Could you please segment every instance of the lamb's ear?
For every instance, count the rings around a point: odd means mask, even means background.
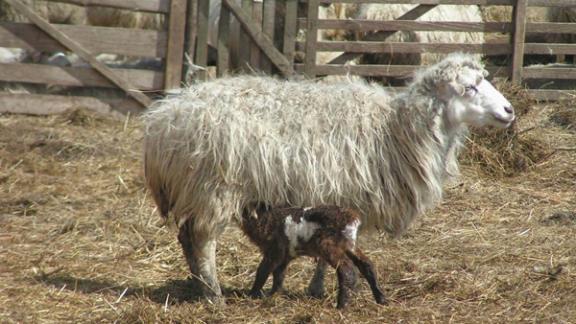
[[[460,83],[454,80],[450,81],[442,81],[437,83],[437,87],[438,97],[443,100],[449,100],[456,96],[463,96],[465,93],[465,87]]]

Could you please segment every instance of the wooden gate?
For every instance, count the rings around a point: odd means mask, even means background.
[[[150,30],[126,28],[52,24],[20,0],[3,0],[30,22],[0,22],[0,46],[10,48],[20,48],[31,52],[42,53],[67,52],[76,54],[85,64],[81,67],[43,65],[37,62],[0,64],[0,81],[41,85],[46,88],[57,86],[78,88],[119,89],[126,95],[110,99],[108,95],[84,96],[55,95],[47,90],[44,94],[32,93],[16,93],[4,92],[0,93],[0,111],[46,114],[59,112],[74,107],[84,107],[99,110],[108,110],[112,108],[125,112],[140,112],[152,102],[152,96],[168,89],[179,87],[182,77],[187,11],[187,0],[52,0],[56,2],[87,6],[99,6],[165,15],[167,22],[162,30]],[[155,70],[137,68],[112,68],[97,59],[97,54],[105,53],[150,60],[163,61],[163,68]]]

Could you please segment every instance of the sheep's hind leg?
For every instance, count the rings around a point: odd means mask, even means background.
[[[178,237],[183,249],[184,254],[192,275],[192,282],[194,286],[194,290],[202,296],[215,303],[219,303],[223,302],[220,286],[217,278],[215,258],[216,252],[216,237],[207,233],[202,233],[194,229],[193,219],[189,219],[181,226]]]
[[[328,265],[326,261],[320,258],[317,263],[315,271],[313,277],[310,282],[308,288],[308,294],[315,298],[321,298],[325,295],[324,282],[325,275]]]

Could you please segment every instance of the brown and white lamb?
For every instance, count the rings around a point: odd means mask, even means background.
[[[356,277],[353,265],[355,265],[369,284],[377,304],[386,304],[386,299],[376,280],[376,274],[370,261],[356,245],[357,232],[361,222],[358,213],[351,209],[332,206],[326,206],[311,208],[288,207],[284,208],[270,208],[263,204],[257,204],[245,208],[242,215],[242,229],[251,241],[257,245],[263,254],[263,258],[257,270],[256,278],[250,293],[251,297],[263,297],[262,289],[270,274],[273,273],[272,295],[282,287],[286,269],[290,261],[300,256],[316,257],[326,262],[336,269],[339,287],[337,301],[337,308],[344,308],[348,300],[349,291],[355,284]]]

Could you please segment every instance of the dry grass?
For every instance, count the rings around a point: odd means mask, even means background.
[[[219,275],[226,297],[226,307],[216,307],[196,300],[186,281],[188,272],[173,228],[161,225],[142,182],[140,151],[142,133],[137,120],[116,121],[81,112],[55,117],[0,116],[0,311],[0,317],[5,323],[94,322],[222,322],[276,323],[355,322],[546,322],[567,323],[576,320],[575,252],[576,248],[576,153],[563,149],[509,177],[487,177],[474,161],[465,160],[461,181],[448,188],[445,201],[441,206],[415,223],[406,235],[394,241],[372,233],[362,236],[360,243],[375,262],[381,283],[392,303],[383,308],[373,302],[364,282],[346,311],[335,310],[335,276],[328,276],[329,297],[320,301],[305,297],[304,289],[314,267],[309,260],[300,260],[289,267],[286,283],[286,293],[262,300],[252,300],[244,296],[252,281],[259,258],[254,247],[233,228],[227,231],[218,248]],[[530,133],[548,150],[576,147],[576,133],[549,120],[556,107],[539,105],[533,108],[517,123],[520,130],[535,127]]]

